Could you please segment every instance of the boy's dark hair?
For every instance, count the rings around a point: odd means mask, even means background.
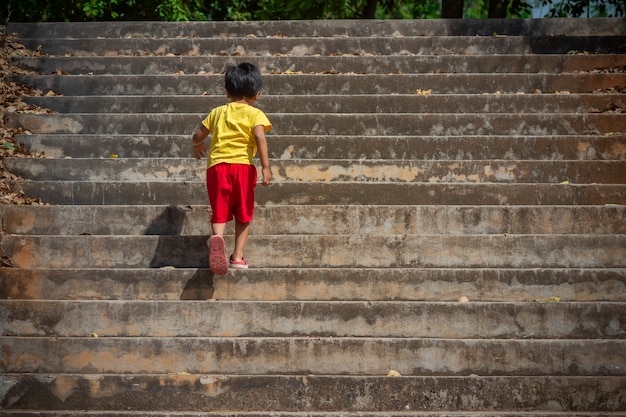
[[[241,63],[236,66],[231,66],[227,68],[225,76],[225,88],[230,95],[236,97],[244,97],[248,98],[253,97],[261,90],[262,84],[261,73],[255,65],[248,63]]]

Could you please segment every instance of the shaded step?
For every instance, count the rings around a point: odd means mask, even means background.
[[[360,182],[356,188],[354,182],[334,182],[330,183],[276,183],[257,188],[255,200],[258,205],[323,205],[327,204],[358,205],[515,205],[626,205],[626,189],[623,185],[577,184],[544,184],[448,183],[386,183]],[[140,183],[114,182],[26,181],[20,184],[26,194],[50,204],[101,205],[179,205],[181,201],[191,205],[208,204],[205,181],[183,182],[148,182]]]
[[[444,377],[420,376],[388,377],[382,376],[266,375],[261,376],[239,375],[198,375],[176,373],[171,375],[83,375],[53,374],[44,376],[11,374],[6,377],[7,394],[2,405],[8,409],[41,410],[44,406],[64,410],[119,410],[120,403],[134,415],[136,411],[176,411],[215,410],[201,413],[206,415],[239,416],[235,410],[241,410],[244,416],[256,416],[255,411],[275,412],[280,410],[308,416],[337,412],[376,417],[380,417],[378,410],[383,407],[404,416],[413,411],[422,416],[430,416],[426,410],[432,410],[433,416],[441,416],[440,411],[446,411],[445,416],[467,416],[469,412],[486,411],[488,416],[502,415],[502,410],[538,410],[522,416],[543,415],[553,409],[566,410],[570,416],[594,416],[626,409],[622,400],[626,384],[626,378],[620,376],[602,377],[519,376],[466,376]],[[464,413],[458,414],[452,410],[459,409],[459,403],[463,404]],[[528,395],[512,396],[511,392],[532,393]]]
[[[520,74],[474,73],[431,73],[437,69],[431,69],[422,74],[398,73],[396,69],[384,69],[379,73],[368,67],[356,72],[352,69],[349,73],[326,74],[322,72],[340,71],[328,66],[312,74],[263,74],[263,94],[274,95],[304,95],[417,94],[418,90],[435,94],[470,94],[523,93],[527,94],[560,92],[567,93],[591,93],[601,90],[608,90],[626,85],[626,73],[608,72],[551,74],[539,73]],[[188,64],[193,71],[185,70],[179,59],[167,67],[167,61],[151,59],[146,62],[139,58],[128,58],[129,62],[80,63],[76,58],[68,60],[66,66],[75,65],[76,69],[64,68],[65,71],[88,74],[98,70],[107,72],[102,75],[23,75],[11,79],[47,92],[52,89],[56,94],[73,95],[157,95],[161,96],[182,95],[207,95],[224,96],[223,74],[180,75],[180,71],[193,74],[203,70],[196,67],[202,64],[192,62]],[[49,57],[46,62],[52,69],[46,68],[41,72],[55,72],[62,64]],[[203,71],[223,71],[225,68],[211,68]],[[129,73],[115,75],[118,68]],[[354,68],[350,62],[347,67]],[[626,66],[626,53],[624,59]]]
[[[468,114],[445,113],[437,114],[360,114],[354,113],[332,114],[319,114],[286,113],[282,114],[267,114],[274,127],[268,136],[276,134],[305,135],[361,135],[368,136],[391,135],[438,135],[442,136],[487,135],[597,135],[620,131],[626,124],[626,113],[622,114]],[[206,114],[75,114],[71,115],[21,114],[10,113],[5,119],[6,127],[21,128],[37,133],[62,134],[72,133],[115,134],[193,134]]]
[[[302,158],[307,159],[408,159],[417,160],[440,159],[470,160],[475,159],[532,160],[626,160],[626,133],[616,133],[607,135],[537,136],[533,135],[481,136],[462,135],[458,136],[396,136],[290,135],[271,135],[269,145],[270,159]],[[48,157],[107,158],[113,153],[122,158],[157,157],[191,157],[190,135],[77,135],[66,134],[52,135],[32,134],[16,136],[16,140],[31,151],[44,152]]]
[[[626,161],[503,161],[483,160],[461,161],[357,160],[324,159],[306,160],[297,159],[272,161],[272,180],[276,182],[330,182],[337,181],[376,182],[481,183],[560,183],[564,181],[579,184],[599,183],[604,184],[626,184]],[[206,179],[206,163],[192,158],[123,158],[91,159],[7,158],[3,162],[7,169],[14,174],[30,180],[65,181],[126,181],[131,182],[154,181],[197,181]]]
[[[255,216],[250,233],[254,235],[275,234],[324,234],[331,230],[338,235],[354,233],[377,234],[554,234],[626,234],[626,223],[621,221],[626,213],[626,206],[482,206],[478,207],[456,206],[357,206],[290,205],[286,206],[260,206],[255,208]],[[140,206],[26,206],[4,205],[0,207],[3,231],[10,234],[95,235],[194,235],[208,233],[210,210],[206,205]],[[227,226],[227,234],[234,233],[231,222]]]
[[[298,336],[325,337],[492,339],[596,339],[613,338],[626,339],[626,323],[619,323],[626,313],[626,303],[448,303],[352,301],[330,302],[260,302],[222,301],[210,303],[203,301],[92,301],[88,302],[66,301],[0,301],[0,316],[4,320],[3,337],[18,336],[85,337],[94,334],[99,337],[260,337],[270,334],[274,337],[291,337]]]
[[[626,99],[623,94],[594,93],[596,94],[533,94],[431,95],[416,94],[398,95],[353,95],[347,96],[327,95],[323,96],[277,95],[263,96],[257,106],[270,113],[278,113],[287,109],[291,112],[314,113],[335,113],[339,112],[362,113],[448,113],[452,111],[476,113],[612,113],[626,108]],[[22,101],[62,113],[189,113],[196,112],[200,109],[209,109],[224,104],[228,100],[223,96],[177,96],[168,96],[167,100],[157,100],[150,96],[36,96],[22,97]]]
[[[431,411],[427,412],[421,411],[411,413],[406,411],[391,412],[387,411],[376,411],[366,412],[360,411],[348,412],[342,411],[340,416],[377,417],[388,417],[392,416],[405,417],[409,416],[430,417],[467,417],[469,412],[448,411],[444,412],[438,411]],[[267,412],[260,411],[242,411],[238,412],[230,410],[228,411],[202,412],[201,414],[207,416],[248,417],[263,417],[267,415]],[[552,411],[532,410],[534,411],[507,411],[505,415],[508,417],[553,417],[558,414]],[[284,417],[307,417],[314,416],[321,417],[332,416],[335,412],[320,411],[314,412],[292,411],[290,412],[281,412],[280,415]],[[592,411],[580,412],[572,411],[567,414],[570,417],[614,417],[615,414],[611,412],[598,412]],[[128,414],[116,412],[116,415],[122,417],[149,417],[154,414],[149,411],[140,411]],[[173,412],[169,411],[167,416],[174,417],[185,417],[201,413],[185,412]],[[481,411],[479,415],[482,417],[500,417],[504,413],[491,411],[487,412]],[[54,415],[60,417],[68,417],[76,415],[70,411],[68,412],[55,412]],[[33,412],[20,412],[20,415],[26,417],[34,417],[40,414]],[[82,413],[88,416],[92,414],[96,416],[99,412],[88,413]]]
[[[360,20],[339,20],[335,21],[321,20],[222,22],[217,21],[197,22],[116,22],[113,26],[109,22],[17,23],[9,22],[7,28],[9,32],[18,32],[22,38],[94,38],[98,37],[115,38],[142,38],[147,37],[166,38],[189,37],[199,38],[252,36],[259,37],[287,36],[298,37],[333,37],[406,36],[494,36],[494,34],[514,36],[604,36],[623,35],[626,31],[626,22],[620,18],[604,18],[582,19],[555,18],[551,19],[470,19],[454,20],[450,19],[398,20],[369,20],[366,25]]]
[[[377,301],[457,301],[465,295],[471,302],[480,301],[514,302],[525,301],[550,302],[557,301],[595,301],[626,302],[626,268],[547,269],[461,268],[439,269],[409,268],[405,269],[391,268],[318,268],[304,269],[276,268],[250,269],[246,271],[232,271],[224,276],[215,276],[207,269],[119,269],[115,268],[107,269],[32,269],[4,268],[0,288],[0,299],[67,300],[207,300],[211,299],[264,301],[303,300],[322,301],[326,300]]]
[[[378,55],[391,56],[415,54],[420,55],[483,55],[506,54],[513,50],[517,54],[567,54],[572,52],[601,53],[620,53],[625,51],[626,36],[560,36],[558,42],[554,42],[554,36],[513,37],[503,36],[443,36],[437,37],[407,36],[384,37],[377,35],[369,37],[271,37],[259,38],[255,37],[223,38],[218,37],[202,38],[193,37],[183,38],[81,38],[77,39],[45,38],[20,38],[20,43],[30,50],[40,50],[46,54],[62,56],[68,54],[72,56],[116,56],[120,55],[155,56],[180,55],[193,56],[235,56],[239,57],[278,56],[329,56],[348,55],[367,56]]]
[[[421,267],[466,268],[594,268],[598,267],[617,268],[626,267],[626,235],[466,235],[462,236],[440,235],[262,235],[251,238],[246,247],[246,255],[251,265],[258,268],[292,267],[309,268],[329,267],[346,268],[362,267],[383,268]],[[169,266],[192,268],[207,267],[207,236],[11,236],[4,236],[0,243],[7,261],[17,268],[140,268]],[[233,247],[233,237],[226,236],[228,249]]]
[[[541,375],[595,376],[624,376],[626,365],[626,340],[534,340],[466,339],[366,338],[319,338],[315,336],[286,338],[262,337],[255,338],[233,337],[170,338],[166,337],[92,338],[7,337],[0,339],[5,372],[38,373],[187,373],[255,375],[263,374],[370,375],[385,375],[391,368],[403,375],[440,375],[455,376],[475,374],[482,375],[536,376]]]

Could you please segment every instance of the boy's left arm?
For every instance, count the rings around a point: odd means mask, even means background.
[[[267,141],[265,135],[265,129],[263,125],[258,125],[253,128],[253,134],[256,140],[258,153],[261,164],[262,170],[262,176],[263,178],[262,185],[267,185],[270,183],[272,176],[270,166],[269,155]]]

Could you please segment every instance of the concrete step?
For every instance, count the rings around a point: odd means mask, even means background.
[[[597,135],[620,132],[620,126],[626,126],[626,113],[596,114],[512,114],[508,113],[490,114],[479,113],[401,114],[388,113],[374,114],[343,113],[335,114],[271,113],[267,115],[274,126],[268,137],[277,134],[302,135],[362,135],[366,136],[429,135],[451,136],[484,135]],[[46,114],[22,114],[10,113],[5,118],[6,127],[21,128],[35,133],[48,134],[141,134],[146,135],[193,134],[206,114],[172,114],[168,113],[132,114],[74,114],[70,115]]]
[[[490,36],[498,35],[519,36],[555,36],[557,40],[562,36],[619,36],[626,33],[626,23],[623,18],[607,18],[579,19],[555,18],[551,19],[475,19],[369,20],[364,25],[362,20],[322,20],[222,22],[218,21],[192,22],[117,22],[113,25],[108,22],[18,23],[9,22],[6,29],[10,32],[18,32],[22,38],[150,38],[176,38],[273,37],[369,37],[373,36],[388,37],[417,36]]]
[[[277,414],[289,416],[364,416],[368,417],[413,416],[432,417],[473,416],[521,416],[525,417],[566,415],[571,416],[615,416],[624,411],[623,392],[626,388],[626,378],[618,376],[578,377],[544,376],[454,376],[450,377],[418,376],[388,377],[384,374],[368,376],[288,375],[215,375],[178,373],[167,375],[100,375],[92,373],[83,375],[62,374],[30,375],[8,374],[5,383],[8,393],[7,409],[14,410],[19,407],[27,411],[38,411],[45,407],[55,407],[63,417],[90,408],[94,413],[119,410],[120,404],[126,411],[118,415],[144,415],[140,412],[179,412],[183,415],[197,415],[198,410],[203,410],[201,414],[235,417],[257,417]],[[529,392],[533,395],[511,395]],[[460,403],[464,413],[457,412]],[[106,391],[101,391],[96,387],[107,387]]]
[[[482,206],[478,207],[456,206],[361,206],[287,205],[283,206],[258,206],[255,210],[255,218],[250,233],[254,235],[281,234],[324,234],[331,230],[337,234],[363,233],[368,234],[451,234],[455,235],[476,234],[626,234],[626,223],[620,221],[626,213],[626,206]],[[210,210],[206,205],[189,206],[185,205],[171,206],[21,206],[5,205],[0,207],[3,229],[6,233],[25,235],[31,234],[40,235],[194,235],[208,233],[208,221]],[[227,233],[234,233],[232,224],[227,224]]]
[[[341,72],[337,65],[320,67],[302,74],[290,74],[272,73],[264,74],[262,94],[275,95],[374,95],[416,94],[420,91],[432,94],[470,94],[523,93],[528,94],[561,92],[566,93],[592,93],[626,85],[626,72],[597,71],[590,73],[570,73],[556,74],[534,73],[465,73],[451,72],[437,73],[438,69],[431,66],[423,73],[399,73],[394,60],[394,67],[379,70],[371,66],[355,69],[355,64],[348,62],[346,72]],[[207,62],[188,62],[191,58],[183,60],[151,59],[145,61],[138,57],[134,58],[101,59],[97,62],[82,62],[78,59],[48,58],[42,63],[32,63],[38,68],[45,63],[47,67],[42,69],[42,73],[53,73],[59,69],[78,75],[24,75],[11,77],[12,81],[23,83],[42,90],[68,95],[156,95],[160,96],[183,95],[209,95],[224,96],[223,77],[219,72],[224,71],[226,65],[215,68],[201,68]],[[200,71],[215,72],[218,74],[196,74]],[[268,70],[279,73],[289,68]],[[626,55],[618,55],[624,58],[622,65],[626,65]],[[616,58],[610,55],[609,59],[612,63]],[[19,62],[19,66],[28,67],[25,63]],[[291,71],[305,71],[297,68]],[[593,65],[601,65],[596,60]]]
[[[209,336],[213,338],[260,337],[270,334],[274,337],[301,337],[430,338],[471,339],[626,339],[626,323],[620,323],[626,313],[626,303],[587,302],[583,303],[548,302],[544,303],[438,302],[434,303],[393,301],[389,302],[367,301],[276,301],[258,302],[225,300],[209,303],[205,301],[44,301],[0,300],[0,317],[4,320],[3,337],[83,337],[93,335],[99,337],[174,337],[189,338]]]
[[[339,415],[347,417],[351,416],[368,417],[405,417],[409,416],[430,417],[465,417],[469,416],[492,417],[554,417],[560,415],[556,412],[552,411],[535,411],[508,411],[504,413],[491,411],[468,412],[434,411],[417,411],[413,412],[401,411],[394,412],[384,411],[373,411],[369,412],[357,411],[346,412],[342,411]],[[193,416],[197,415],[214,416],[243,417],[262,417],[268,414],[264,411],[230,411],[202,412],[203,413],[190,412],[167,412],[168,416],[175,417]],[[321,411],[313,412],[293,411],[291,412],[280,412],[280,416],[289,417],[325,417],[338,415],[336,411]],[[567,415],[573,417],[614,417],[616,414],[612,412],[577,412],[568,412]],[[149,411],[132,412],[132,417],[148,417],[154,414]],[[74,416],[74,412],[55,412],[55,416],[62,417]],[[34,417],[39,414],[35,412],[21,412],[20,415],[27,417]],[[83,415],[87,416],[101,414],[98,412],[84,412]],[[119,416],[126,416],[127,414],[115,413]]]
[[[285,182],[257,188],[255,199],[258,205],[450,205],[454,206],[475,205],[549,205],[626,205],[626,191],[623,185],[589,184],[553,184],[511,183],[507,184],[487,183],[451,183],[335,182],[305,183]],[[19,183],[24,192],[49,204],[76,205],[178,205],[182,202],[191,205],[208,204],[205,181],[171,182],[148,182],[138,183],[105,181],[92,181],[85,182],[73,181],[27,181]]]
[[[259,235],[250,240],[246,247],[246,255],[251,265],[257,268],[314,268],[325,267],[348,268],[397,268],[420,267],[445,268],[602,268],[626,268],[626,235],[390,235],[363,235]],[[22,236],[6,235],[1,242],[4,257],[15,268],[143,268],[172,266],[178,268],[205,268],[208,264],[207,235],[186,236],[160,235],[136,236],[42,236],[38,235]],[[234,247],[233,236],[226,236],[228,251]]]
[[[565,181],[577,184],[626,184],[626,161],[525,161],[463,160],[427,161],[393,160],[292,159],[272,161],[272,180],[278,183],[291,182],[331,182],[335,181],[421,183],[560,183]],[[9,158],[4,161],[5,167],[14,174],[33,181],[114,181],[118,182],[173,181],[203,181],[206,177],[206,162],[190,158],[118,158],[96,159]]]
[[[264,95],[258,106],[268,113],[279,113],[287,109],[291,112],[314,113],[446,113],[454,111],[476,113],[605,113],[616,112],[626,107],[626,97],[620,93],[583,93],[579,94],[458,94],[427,95],[421,94],[385,95],[326,95],[322,96],[282,95]],[[36,96],[22,97],[22,101],[61,113],[194,113],[201,109],[209,109],[226,103],[225,95],[207,96],[172,95],[163,100],[148,96],[86,96]]]
[[[295,135],[272,134],[269,143],[270,158],[274,160],[298,158],[309,159],[352,159],[471,160],[475,159],[520,160],[626,160],[626,133],[613,132],[605,135],[489,135],[421,136],[399,135],[395,136]],[[16,140],[32,151],[44,152],[46,156],[56,158],[66,157],[81,158],[106,158],[115,153],[119,158],[162,157],[190,157],[190,135],[121,135],[23,134],[16,136]]]
[[[3,337],[0,342],[3,353],[3,367],[7,373],[43,373],[164,374],[182,372],[193,374],[279,375],[286,374],[343,375],[386,375],[391,368],[403,375],[418,376],[434,375],[443,376],[489,375],[524,376],[552,375],[557,376],[624,376],[626,340],[620,339],[569,340],[473,339],[445,339],[353,337],[322,338],[314,335],[299,337],[94,337],[57,338],[53,337]]]
[[[456,302],[462,297],[467,297],[470,303],[479,302],[509,303],[528,302],[550,303],[555,302],[626,302],[626,268],[463,268],[253,268],[246,271],[230,271],[224,276],[214,276],[209,269],[195,268],[129,268],[72,268],[34,269],[4,268],[0,288],[0,299],[15,300],[192,300],[305,301],[361,301],[365,302],[392,301]]]
[[[616,53],[625,52],[626,36],[560,36],[558,42],[554,42],[554,36],[467,36],[441,36],[437,37],[411,36],[383,37],[377,35],[368,37],[288,37],[218,37],[200,38],[196,37],[178,38],[104,38],[100,37],[75,39],[67,38],[20,38],[20,42],[31,50],[40,50],[48,55],[97,56],[136,55],[145,56],[185,55],[190,56],[296,56],[383,55],[387,56],[402,55],[487,55],[515,53],[528,55],[537,54],[567,54],[572,52],[599,53]]]

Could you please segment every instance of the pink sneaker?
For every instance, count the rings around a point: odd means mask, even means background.
[[[246,261],[245,257],[240,261],[234,261],[232,255],[231,255],[229,260],[229,264],[230,268],[235,269],[248,269],[248,265]]]
[[[209,243],[209,266],[212,272],[217,275],[222,275],[227,273],[228,269],[228,262],[226,256],[225,247],[225,243],[223,237],[219,235],[215,235],[210,238]]]

